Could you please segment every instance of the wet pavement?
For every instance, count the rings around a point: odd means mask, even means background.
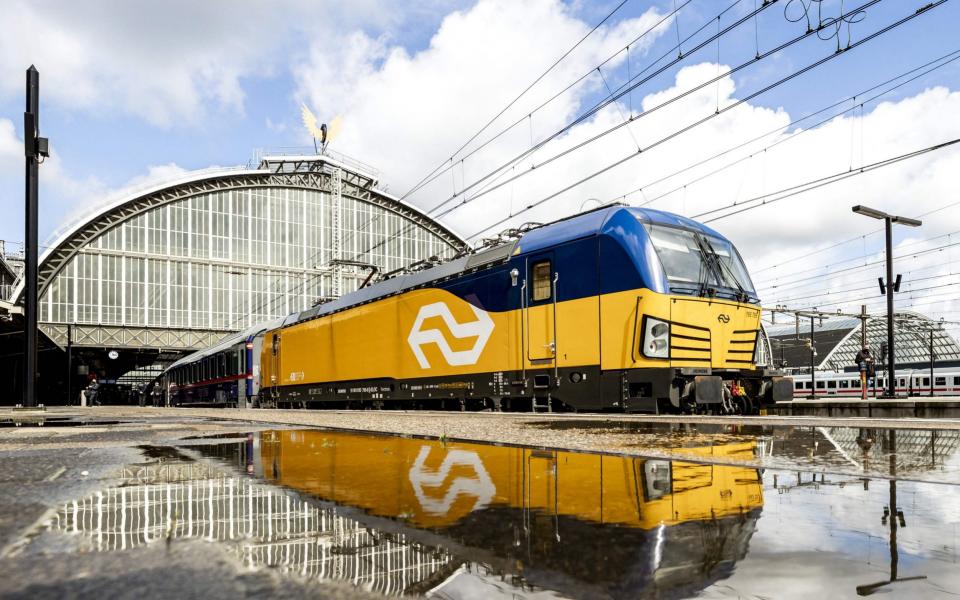
[[[0,597],[135,597],[306,596],[329,597],[424,596],[438,598],[623,598],[646,597],[763,598],[948,597],[960,595],[960,430],[906,429],[649,422],[627,419],[556,419],[526,418],[522,426],[538,434],[595,436],[615,451],[597,452],[312,428],[281,427],[205,419],[117,419],[121,422],[0,429],[0,567]]]

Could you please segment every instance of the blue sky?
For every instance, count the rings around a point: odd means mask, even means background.
[[[344,135],[330,146],[376,166],[392,192],[401,193],[451,152],[620,2],[539,0],[532,2],[423,0],[404,4],[367,0],[348,5],[291,0],[267,7],[251,2],[77,4],[64,1],[12,1],[0,26],[0,199],[10,217],[0,223],[0,238],[17,244],[22,238],[22,158],[15,145],[21,140],[23,70],[33,61],[42,73],[42,134],[50,138],[55,154],[43,168],[41,240],[71,216],[134,182],[177,171],[247,163],[254,149],[304,145],[310,142],[300,122],[299,104],[305,103],[324,120],[343,115]],[[599,177],[516,219],[557,217],[575,210],[588,198],[608,199],[643,184],[657,174],[684,166],[687,157],[706,156],[956,49],[960,4],[951,2],[750,102],[748,106],[659,148],[609,177]],[[653,203],[654,207],[689,214],[836,171],[838,166],[878,159],[938,141],[959,131],[951,109],[960,76],[959,60],[882,98],[891,105],[873,116],[876,104],[864,106],[864,119],[844,119],[744,164],[702,185]],[[956,186],[948,175],[956,165],[942,155],[836,186],[832,194],[807,195],[715,226],[732,237],[754,269],[875,229],[875,224],[847,217],[850,199],[892,210],[923,212],[941,207]],[[831,52],[837,42],[808,39],[738,73],[676,109],[662,111],[630,128],[633,139],[652,140],[708,113],[712,97],[727,104]],[[582,73],[684,1],[628,0],[613,18],[490,130],[494,132]],[[554,130],[607,92],[596,74],[549,110],[535,113],[529,130],[514,132],[446,178],[410,198],[428,208],[514,153]],[[516,213],[518,205],[595,170],[632,143],[623,130],[554,171],[518,183],[449,217],[449,224],[460,231]],[[630,107],[650,106],[717,72],[717,47],[712,44],[649,82],[554,145],[558,150],[617,121]],[[809,0],[781,0],[720,41],[719,63],[734,66],[804,31],[804,22],[789,22]],[[693,0],[630,54],[632,70],[651,61],[734,1]],[[926,4],[916,0],[885,0],[869,8],[848,34],[855,41]],[[924,233],[898,232],[898,243],[960,230],[955,211],[943,211]],[[628,67],[622,56],[602,72],[611,87],[624,82]],[[756,0],[742,0],[719,21],[722,27],[754,8]],[[856,3],[826,0],[810,10],[832,16]],[[877,252],[880,241],[874,234],[855,251]],[[825,253],[808,266],[828,265],[842,255]],[[797,264],[774,275],[788,279]],[[26,44],[33,31],[44,44]],[[940,85],[943,95],[922,94]],[[774,285],[767,273],[757,285]]]

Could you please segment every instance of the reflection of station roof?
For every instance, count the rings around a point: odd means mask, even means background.
[[[415,542],[402,533],[374,530],[337,506],[317,506],[279,488],[199,462],[169,462],[125,467],[122,484],[64,504],[48,524],[51,530],[91,537],[97,551],[118,551],[152,543],[191,538],[225,543],[246,567],[272,566],[288,574],[314,578],[343,580],[384,595],[400,595],[411,586],[444,575],[453,557],[441,548]]]
[[[896,358],[899,364],[929,362],[929,331],[933,330],[935,359],[939,362],[960,360],[960,346],[947,331],[940,328],[939,323],[920,313],[909,311],[895,313]],[[840,370],[854,366],[855,358],[861,347],[861,321],[857,317],[824,315],[824,320],[814,319],[813,341],[817,352],[816,367],[822,370]],[[783,359],[788,369],[808,368],[810,363],[810,318],[800,317],[799,326],[794,322],[784,324],[764,325],[771,342],[774,362],[778,364]],[[880,345],[886,342],[887,329],[886,318],[870,318],[867,322],[867,342],[878,365],[880,364]]]
[[[878,431],[866,438],[870,441],[865,442],[862,429],[848,427],[824,427],[817,430],[851,463],[862,468],[871,461],[874,465],[889,463],[890,454],[894,456],[895,465],[898,471],[936,469],[943,464],[945,459],[954,455],[960,446],[960,431],[952,430],[896,430],[895,444],[891,439],[889,431]]]

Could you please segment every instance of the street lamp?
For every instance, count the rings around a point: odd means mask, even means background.
[[[852,212],[873,218],[884,220],[885,224],[886,250],[886,282],[885,289],[887,300],[887,342],[889,359],[887,363],[887,393],[881,397],[892,398],[896,397],[895,378],[894,331],[894,304],[893,295],[894,291],[893,274],[892,231],[892,223],[915,227],[922,225],[922,221],[901,216],[891,215],[881,211],[860,205],[852,207]]]

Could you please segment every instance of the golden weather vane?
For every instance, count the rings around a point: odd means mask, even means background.
[[[306,105],[302,103],[301,108],[301,114],[303,123],[313,138],[315,149],[318,153],[326,150],[327,146],[338,134],[341,128],[342,120],[340,116],[335,117],[329,124],[323,123],[318,126],[318,119]]]

